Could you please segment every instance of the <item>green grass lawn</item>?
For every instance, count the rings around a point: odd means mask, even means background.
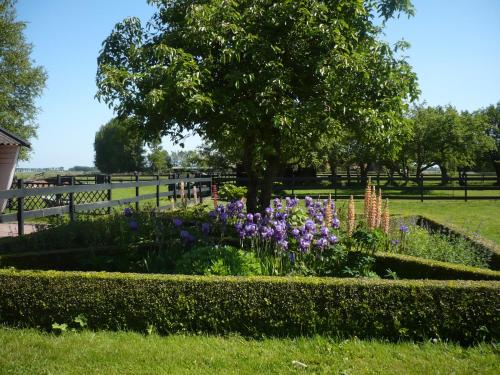
[[[100,332],[66,333],[60,337],[31,330],[18,330],[2,328],[0,332],[0,372],[11,374],[222,374],[275,374],[298,373],[353,374],[498,374],[500,370],[500,358],[498,350],[494,346],[485,344],[467,348],[452,344],[436,343],[400,343],[396,344],[377,341],[344,340],[330,340],[322,337],[290,339],[247,340],[237,336],[226,337],[173,335],[165,337],[153,335],[147,337],[136,333],[118,332]],[[293,360],[306,364],[306,368],[295,367]]]

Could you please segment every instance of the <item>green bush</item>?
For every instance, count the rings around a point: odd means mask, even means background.
[[[245,196],[247,192],[247,188],[243,186],[238,186],[231,184],[227,184],[227,183],[223,185],[222,186],[218,192],[221,199],[227,201],[239,200]]]
[[[153,327],[161,334],[177,332],[200,332],[222,334],[235,332],[248,336],[291,336],[321,334],[325,336],[423,340],[431,338],[446,339],[468,343],[484,340],[498,340],[500,336],[500,282],[400,281],[358,279],[333,279],[317,278],[176,276],[124,274],[0,270],[0,322],[12,326],[40,327],[49,330],[54,322],[61,324],[71,322],[78,316],[84,316],[90,329],[124,329],[144,331]]]
[[[185,253],[177,263],[176,272],[181,274],[212,275],[226,276],[233,275],[244,276],[261,275],[261,270],[260,263],[253,252],[244,251],[231,246],[203,246],[196,247]]]
[[[388,269],[396,273],[399,278],[410,279],[424,279],[447,280],[500,280],[500,272],[482,268],[478,268],[431,260],[405,255],[379,252],[375,254],[375,272],[380,275],[386,275]]]

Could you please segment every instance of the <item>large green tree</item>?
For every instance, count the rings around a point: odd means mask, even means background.
[[[30,57],[32,50],[32,45],[27,42],[23,34],[26,24],[16,20],[15,1],[11,0],[0,0],[0,126],[27,140],[36,137],[37,126],[36,122],[37,108],[35,104],[36,98],[40,96],[45,85],[46,74],[43,68],[35,65]],[[27,160],[28,153],[24,148],[19,156],[23,160]]]
[[[494,146],[492,140],[488,135],[489,125],[481,114],[475,114],[467,112],[460,112],[450,105],[443,107],[428,107],[421,105],[413,108],[411,112],[410,121],[412,128],[412,136],[404,150],[415,164],[417,176],[429,168],[436,165],[440,168],[442,176],[442,182],[446,184],[448,177],[448,171],[458,169],[465,169],[473,167],[480,156],[490,151]]]
[[[136,132],[132,131],[135,124],[132,119],[122,119],[114,118],[103,126],[96,132],[94,144],[95,156],[95,165],[101,172],[108,173],[117,173],[142,171],[145,167],[144,148],[144,141],[138,137]]]
[[[171,158],[167,151],[168,150],[164,150],[159,142],[158,142],[151,145],[151,152],[147,155],[148,167],[149,170],[154,173],[166,173],[172,167],[172,163]]]
[[[491,105],[479,111],[479,115],[484,116],[484,120],[491,126],[488,130],[488,134],[491,138],[494,145],[490,151],[487,155],[489,160],[492,164],[497,176],[497,184],[500,185],[500,101],[495,105]]]
[[[413,10],[410,0],[293,0],[151,0],[158,9],[149,25],[144,28],[137,18],[129,18],[118,24],[104,43],[98,60],[97,97],[112,106],[118,114],[134,117],[139,125],[138,129],[146,138],[168,135],[177,140],[187,131],[194,131],[210,142],[225,155],[232,155],[235,161],[241,161],[248,176],[247,208],[252,211],[269,203],[273,181],[284,163],[314,150],[318,139],[325,132],[334,133],[348,126],[356,134],[369,135],[370,139],[384,139],[401,126],[402,116],[409,100],[414,99],[418,92],[415,75],[405,60],[380,38],[383,23],[400,12],[411,14]]]

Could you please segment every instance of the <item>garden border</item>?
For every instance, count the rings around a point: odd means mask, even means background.
[[[161,334],[180,332],[227,334],[234,333],[255,337],[272,336],[295,336],[319,334],[336,337],[426,340],[432,338],[469,343],[500,339],[500,281],[443,281],[407,280],[403,281],[301,277],[223,277],[144,275],[135,274],[0,270],[0,322],[12,326],[50,329],[53,323],[71,323],[76,316],[85,315],[90,329],[147,331],[153,327]]]

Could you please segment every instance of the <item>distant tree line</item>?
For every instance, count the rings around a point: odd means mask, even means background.
[[[369,137],[363,139],[353,132],[345,131],[342,137],[334,141],[326,137],[320,140],[317,150],[311,153],[309,160],[316,166],[320,167],[328,164],[331,171],[335,174],[338,168],[348,169],[355,165],[362,177],[366,177],[369,170],[386,170],[390,175],[398,174],[404,177],[411,173],[418,176],[433,167],[439,167],[443,183],[447,182],[450,171],[466,172],[472,170],[495,171],[500,185],[500,103],[473,112],[459,111],[451,105],[435,107],[420,105],[412,107],[405,117],[404,125],[400,129],[399,141],[401,146],[397,145],[391,137],[387,137],[383,142],[372,141]]]
[[[114,118],[99,129],[96,134],[94,143],[95,159],[95,168],[104,173],[122,173],[139,172],[164,173],[172,170],[172,167],[225,170],[231,166],[229,159],[213,148],[210,144],[199,147],[195,150],[182,150],[169,153],[163,148],[158,140],[148,143],[137,133],[132,119],[124,119]],[[73,167],[82,170],[91,167]]]

